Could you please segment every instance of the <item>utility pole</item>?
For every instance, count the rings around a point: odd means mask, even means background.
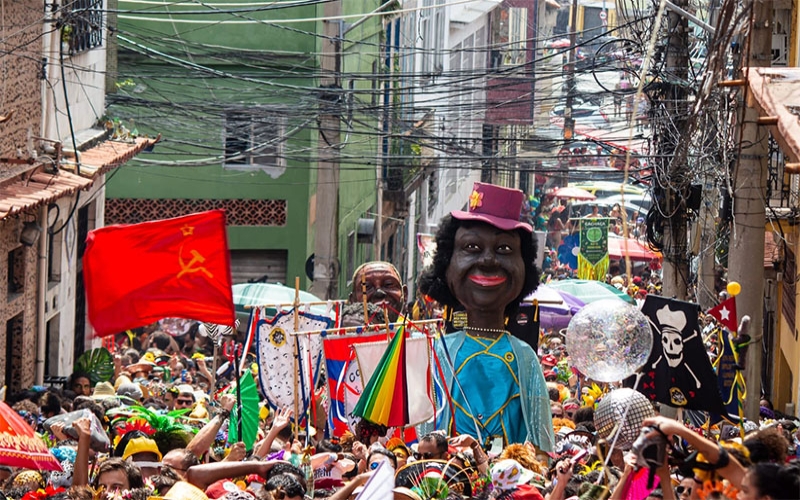
[[[744,377],[747,385],[747,397],[745,401],[745,416],[757,421],[762,380],[763,342],[764,276],[763,271],[766,210],[765,205],[768,151],[768,130],[757,123],[758,113],[749,88],[745,86],[741,93],[746,97],[742,101],[740,154],[732,176],[733,190],[733,221],[731,229],[728,278],[741,284],[741,292],[736,298],[738,316],[747,315],[751,317],[750,336],[756,341],[747,351]],[[771,66],[771,55],[773,4],[771,0],[751,0],[753,21],[747,46],[747,70]]]
[[[656,139],[656,170],[661,188],[656,188],[655,197],[665,221],[663,227],[663,245],[662,294],[667,297],[674,297],[680,300],[686,300],[689,277],[689,262],[686,201],[691,181],[691,174],[686,163],[688,138],[686,137],[688,110],[687,94],[688,70],[688,21],[671,8],[667,15],[668,33],[666,52],[666,85],[661,98],[660,109],[664,114],[655,118],[653,134]],[[686,0],[680,0],[676,3],[679,8],[686,8]]]
[[[341,70],[341,59],[340,54],[342,30],[342,24],[334,18],[341,15],[341,0],[324,3],[322,7],[323,17],[334,20],[323,21],[323,36],[321,40],[320,68],[318,165],[316,199],[316,213],[314,273],[312,292],[322,299],[337,298],[338,278],[337,267],[338,251],[338,212],[340,129],[341,108],[343,101],[340,78]]]
[[[575,53],[577,45],[577,20],[578,0],[573,0],[571,9],[570,30],[570,47],[568,53],[568,61],[566,69],[567,80],[566,81],[567,93],[564,112],[564,120],[563,137],[566,141],[570,141],[574,139],[574,118],[572,114],[577,86],[575,78]],[[565,179],[564,185],[568,184]]]
[[[715,288],[716,269],[715,264],[716,249],[715,245],[716,239],[715,221],[719,196],[719,192],[708,178],[703,186],[702,200],[697,223],[699,235],[695,238],[693,252],[699,259],[696,299],[702,310],[707,310],[717,305],[717,299]]]

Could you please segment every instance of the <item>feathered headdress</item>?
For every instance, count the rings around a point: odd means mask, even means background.
[[[191,439],[195,430],[176,419],[191,412],[191,409],[175,410],[163,415],[143,406],[134,405],[117,410],[112,410],[116,419],[125,418],[125,426],[119,436],[120,438],[129,431],[138,430],[150,436],[156,443],[162,455],[175,448],[185,448]]]

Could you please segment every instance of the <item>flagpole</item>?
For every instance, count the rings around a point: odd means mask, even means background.
[[[297,336],[295,334],[294,339],[295,346],[293,378],[294,394],[294,414],[295,418],[294,435],[294,440],[298,439],[299,422],[300,422],[298,394],[298,374],[299,366],[298,362],[299,350],[299,341]],[[300,278],[295,276],[295,296],[293,312],[294,324],[294,333],[299,329],[299,313],[298,308],[300,304],[299,294]]]
[[[290,303],[284,303],[262,304],[249,304],[243,305],[244,309],[263,308],[276,308],[291,307],[295,306],[295,301]],[[345,303],[345,300],[330,300],[326,301],[319,301],[301,302],[297,305],[302,306],[325,306],[333,304],[341,303]]]
[[[367,325],[369,324],[369,318],[367,302],[366,284],[365,277],[366,272],[361,272],[361,281],[362,299],[364,320],[364,324]]]
[[[332,335],[348,333],[357,333],[364,334],[371,330],[377,333],[386,328],[390,329],[393,327],[406,326],[406,328],[412,328],[424,333],[419,327],[425,325],[438,324],[443,323],[444,319],[440,319],[421,320],[407,323],[401,322],[397,322],[379,325],[375,324],[363,326],[334,328],[317,330],[299,331],[288,333],[288,335],[298,336],[311,335]],[[339,335],[334,338],[342,338]]]
[[[243,409],[240,385],[239,356],[239,350],[235,335],[232,342],[233,343],[232,350],[233,348],[234,362],[234,373],[236,380],[236,385],[235,389],[236,391],[237,417],[236,422],[239,441],[243,442],[244,438],[242,433],[243,419]],[[236,331],[234,325],[234,332]]]

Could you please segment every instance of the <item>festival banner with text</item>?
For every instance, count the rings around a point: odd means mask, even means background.
[[[580,242],[578,258],[578,278],[588,280],[604,280],[609,267],[608,236],[609,218],[586,218],[580,220],[579,238]]]

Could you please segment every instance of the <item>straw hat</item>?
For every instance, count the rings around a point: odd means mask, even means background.
[[[181,481],[174,484],[172,488],[162,497],[151,496],[149,500],[210,500],[203,491],[187,482]]]
[[[91,399],[99,400],[117,397],[115,388],[108,382],[98,382],[95,386]]]
[[[114,387],[115,391],[119,390],[120,387],[124,384],[128,384],[132,383],[132,380],[128,377],[124,375],[120,375],[115,381],[114,383]]]
[[[150,356],[154,359],[151,360],[144,356],[139,359],[137,363],[127,366],[125,370],[133,375],[139,372],[144,372],[148,373],[153,370],[156,365],[154,356]]]

